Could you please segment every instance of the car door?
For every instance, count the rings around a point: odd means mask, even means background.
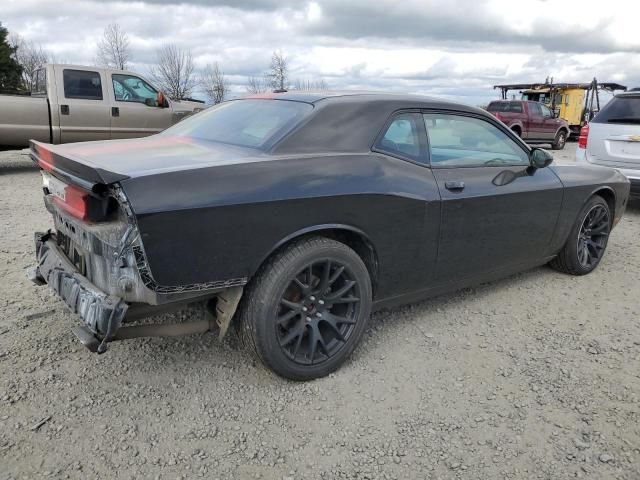
[[[428,135],[430,162],[441,196],[441,224],[436,269],[436,280],[440,282],[453,282],[468,277],[479,277],[494,271],[535,263],[549,254],[549,243],[554,232],[562,201],[562,184],[551,169],[531,169],[527,148],[512,137],[505,129],[483,117],[434,112],[423,114]]]
[[[544,120],[542,114],[542,105],[538,102],[528,102],[528,107],[529,131],[528,140],[537,140],[544,139],[543,131],[544,125]]]
[[[440,215],[440,196],[434,176],[429,166],[426,137],[422,115],[419,110],[406,110],[394,113],[381,133],[373,148],[374,152],[393,158],[392,167],[387,172],[403,173],[398,177],[420,186],[412,187],[421,194],[417,197],[422,199],[424,211],[421,221],[417,222],[415,217],[402,210],[395,212],[397,218],[384,221],[391,225],[400,219],[403,228],[388,232],[391,249],[397,250],[392,266],[389,266],[386,274],[392,286],[388,287],[391,292],[400,293],[403,285],[411,285],[416,291],[433,285],[439,235]]]
[[[111,138],[131,138],[147,136],[161,131],[172,125],[172,113],[170,108],[165,108],[168,104],[158,105],[158,91],[142,78],[134,75],[115,73],[110,73],[114,105],[111,112]]]
[[[548,107],[544,105],[540,105],[542,113],[541,134],[540,138],[545,139],[552,140],[555,138],[556,132],[560,124],[560,120],[556,118],[552,111]]]
[[[57,67],[56,78],[63,80],[57,82],[58,110],[60,126],[60,133],[61,143],[95,140],[104,140],[110,138],[110,102],[104,90],[104,77],[102,71],[84,70],[62,67]]]

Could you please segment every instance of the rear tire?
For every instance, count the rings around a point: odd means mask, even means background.
[[[556,270],[573,275],[584,275],[591,272],[597,267],[605,252],[611,227],[611,216],[608,204],[602,197],[595,195],[588,200],[581,210],[570,232],[567,242],[556,257],[548,264]]]
[[[565,147],[567,139],[567,132],[564,130],[560,130],[557,134],[554,141],[552,145],[552,149],[555,150],[561,150]]]
[[[519,127],[513,127],[512,130],[515,134],[516,136],[521,137],[521,131]]]
[[[312,237],[293,243],[269,259],[252,280],[245,291],[238,313],[238,324],[243,342],[254,355],[266,366],[282,377],[294,380],[308,380],[325,376],[338,368],[359,344],[369,320],[372,300],[371,280],[367,269],[361,258],[351,249],[338,241],[323,237]]]

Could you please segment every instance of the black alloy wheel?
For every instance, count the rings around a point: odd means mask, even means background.
[[[575,275],[586,275],[596,268],[604,256],[612,226],[612,215],[608,204],[600,195],[594,195],[585,202],[569,234],[568,239],[563,247],[549,264],[553,268],[564,273]]]
[[[579,231],[577,242],[578,261],[583,268],[590,269],[594,267],[600,260],[605,250],[610,229],[610,225],[609,210],[604,206],[599,204],[592,207],[585,216]]]
[[[335,355],[346,343],[354,330],[360,306],[360,288],[356,280],[349,273],[345,265],[335,260],[325,259],[309,263],[293,278],[281,299],[276,324],[276,331],[280,346],[287,357],[298,364],[311,365],[327,360]]]
[[[292,243],[269,258],[245,289],[237,314],[241,337],[248,348],[266,366],[279,375],[294,380],[308,380],[324,376],[336,370],[359,344],[368,324],[372,303],[372,287],[369,272],[362,258],[350,247],[334,239],[319,236],[305,238]]]

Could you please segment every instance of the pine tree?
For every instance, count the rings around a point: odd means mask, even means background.
[[[15,58],[16,47],[12,47],[7,40],[8,32],[6,28],[0,23],[0,90],[11,91],[19,90],[21,85],[21,77],[22,69]]]

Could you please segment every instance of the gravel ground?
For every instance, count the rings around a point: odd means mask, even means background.
[[[255,364],[232,337],[219,344],[214,333],[173,339],[140,339],[114,343],[107,354],[98,357],[80,346],[69,331],[77,322],[48,288],[30,285],[23,272],[33,261],[32,232],[51,225],[42,204],[39,173],[17,151],[0,153],[0,286],[0,478],[288,478],[552,479],[577,478],[638,480],[640,476],[640,216],[640,205],[631,206],[611,237],[608,251],[598,270],[586,277],[570,277],[542,267],[510,278],[399,309],[377,313],[362,345],[344,367],[329,377],[309,383],[288,383]],[[185,318],[201,314],[193,308],[174,315]],[[575,142],[563,154],[565,161],[572,161]]]

